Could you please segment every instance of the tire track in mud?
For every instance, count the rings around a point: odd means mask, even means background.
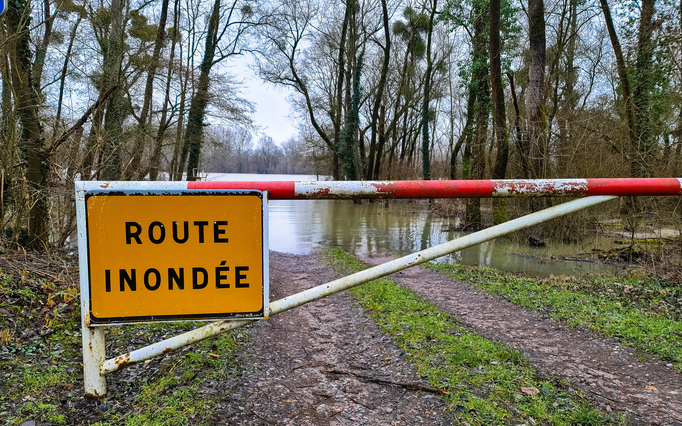
[[[623,347],[615,340],[596,336],[590,332],[570,328],[549,317],[492,296],[465,283],[456,281],[434,271],[417,266],[386,277],[419,294],[419,295],[460,320],[464,324],[488,339],[503,343],[521,351],[529,358],[542,374],[562,377],[571,381],[574,387],[587,393],[604,412],[620,411],[626,413],[633,424],[682,426],[682,374],[649,356],[642,357],[640,352],[636,357],[634,348]],[[363,259],[367,264],[376,265],[393,259],[376,257]]]
[[[232,391],[228,398],[220,402],[211,424],[286,425],[450,425],[439,396],[409,388],[410,384],[429,386],[402,357],[400,349],[381,333],[377,326],[348,293],[344,292],[294,309],[253,324],[249,329],[252,339],[243,356],[244,373],[239,380],[228,385]],[[318,255],[299,256],[270,252],[270,299],[274,300],[338,278]]]

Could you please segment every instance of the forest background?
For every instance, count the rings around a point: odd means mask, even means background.
[[[202,172],[317,173],[340,179],[468,179],[680,176],[682,153],[682,4],[672,0],[475,0],[439,1],[349,0],[342,2],[311,0],[155,0],[43,0],[6,0],[6,12],[0,19],[0,174],[0,222],[5,242],[42,249],[67,243],[75,228],[74,180],[195,180]],[[230,72],[230,64],[245,54],[253,57],[254,71],[265,83],[290,89],[293,117],[299,124],[299,134],[278,146],[252,122],[253,104],[242,96],[240,83]],[[481,226],[481,201],[472,199],[467,203],[465,221],[473,228]],[[503,200],[494,200],[492,221],[506,221],[508,210]],[[642,216],[647,203],[630,201],[621,206],[632,217]],[[536,200],[520,209],[537,210],[551,201]],[[677,199],[663,206],[674,213]]]

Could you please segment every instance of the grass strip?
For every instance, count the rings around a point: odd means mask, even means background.
[[[545,314],[572,327],[583,327],[605,336],[617,338],[621,343],[637,348],[671,363],[678,371],[682,372],[682,322],[671,318],[666,309],[659,312],[645,308],[635,302],[630,303],[631,295],[653,292],[669,293],[665,290],[655,290],[650,281],[629,279],[626,284],[602,278],[590,281],[552,277],[542,280],[509,274],[501,273],[492,269],[439,263],[432,263],[425,266],[456,280],[467,282],[476,288],[504,298],[511,302]]]
[[[413,363],[417,373],[428,379],[431,386],[449,393],[444,398],[455,423],[474,425],[511,424],[594,425],[613,424],[626,424],[623,419],[602,415],[594,410],[579,392],[557,380],[539,377],[521,353],[504,345],[492,342],[467,329],[451,316],[412,292],[387,279],[379,279],[351,290],[363,308],[368,311],[384,333],[391,335],[394,343],[404,350],[406,359]],[[342,273],[356,272],[368,267],[341,249],[331,249],[326,254],[327,262]]]

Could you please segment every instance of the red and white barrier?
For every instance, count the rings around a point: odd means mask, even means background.
[[[553,179],[531,180],[473,180],[423,181],[317,181],[305,182],[283,181],[244,182],[238,181],[206,181],[184,182],[186,189],[246,189],[268,191],[270,199],[344,199],[365,198],[376,199],[387,198],[404,199],[427,198],[467,198],[559,196],[593,196],[602,195],[625,196],[665,196],[680,195],[682,191],[682,178],[617,178],[615,179]]]

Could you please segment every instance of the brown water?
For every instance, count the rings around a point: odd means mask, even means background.
[[[296,254],[305,254],[320,249],[339,247],[359,255],[406,255],[462,236],[466,233],[448,231],[451,220],[434,215],[426,209],[426,204],[390,203],[387,209],[383,202],[356,204],[349,201],[335,200],[271,200],[269,204],[269,242],[271,250]],[[560,275],[580,275],[604,273],[619,273],[618,268],[598,263],[549,259],[553,257],[570,257],[613,242],[595,238],[583,241],[580,245],[550,244],[542,248],[534,248],[503,237],[444,257],[439,261],[491,267],[510,272],[522,272],[539,276]],[[209,180],[315,180],[316,176],[288,175],[260,175],[210,174]]]

